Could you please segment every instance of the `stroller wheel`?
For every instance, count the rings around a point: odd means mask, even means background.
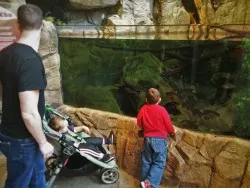
[[[119,178],[119,171],[115,168],[111,168],[113,169],[103,169],[101,175],[101,179],[103,183],[107,184],[111,184],[116,182]]]
[[[46,160],[45,165],[47,169],[50,169],[53,165],[57,159],[55,156],[51,156],[53,157],[50,157]]]

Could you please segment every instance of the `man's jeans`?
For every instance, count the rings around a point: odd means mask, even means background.
[[[6,156],[7,160],[7,169],[8,173],[7,178],[5,184],[5,188],[46,188],[46,183],[44,174],[45,170],[45,165],[42,153],[41,153],[37,143],[34,139],[15,139],[0,133],[0,151]]]
[[[148,138],[144,138],[144,144],[142,154],[142,160],[141,177],[141,181],[147,180],[155,188],[157,188],[161,182],[162,176],[166,162],[167,156],[167,140],[162,138],[146,137]]]

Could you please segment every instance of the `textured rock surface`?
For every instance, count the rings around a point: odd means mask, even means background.
[[[246,37],[249,31],[250,26],[246,25],[233,25],[236,24],[250,24],[250,1],[246,0],[230,0],[226,1],[212,0],[195,0],[191,1],[187,0],[157,0],[153,1],[149,0],[143,0],[139,1],[133,0],[124,0],[122,1],[118,1],[116,5],[108,8],[97,8],[86,10],[70,10],[66,13],[69,15],[70,24],[101,26],[100,29],[96,29],[94,32],[99,34],[92,35],[93,30],[89,30],[81,29],[74,31],[74,29],[62,28],[59,29],[59,34],[61,37],[65,37],[116,38],[132,38],[139,39],[141,38],[137,36],[142,35],[141,39],[153,39],[154,38],[166,40],[192,39],[205,39],[216,40],[232,36],[239,35],[239,37]],[[178,32],[178,36],[172,35]],[[233,24],[231,25],[223,25],[225,24]],[[211,27],[209,25],[217,25]],[[103,5],[100,2],[100,7]],[[185,35],[180,37],[181,34]]]
[[[145,25],[154,25],[153,18],[153,1],[149,0],[143,0],[139,1],[135,0],[123,0],[121,6],[122,11],[121,15],[113,15],[109,17],[108,17],[107,21],[105,25],[110,26],[118,26],[118,27],[114,27],[114,29],[108,32],[106,27],[106,33],[110,32],[111,33],[127,33],[134,32],[139,33],[152,32],[154,31],[154,27],[142,27]],[[123,25],[131,26],[135,25],[139,25],[141,27],[134,28],[136,27],[119,27]]]
[[[197,11],[198,9],[199,16],[202,24],[249,24],[250,22],[250,1],[246,0],[223,0],[225,1],[219,0],[208,1],[204,0],[195,0]]]
[[[117,0],[107,0],[103,1],[97,0],[70,0],[70,4],[76,9],[86,9],[101,8],[117,5],[115,4],[119,1]]]
[[[6,172],[6,159],[1,153],[0,155],[0,186],[1,188],[4,187],[4,183],[6,178],[7,173]]]
[[[72,20],[68,22],[68,24],[81,25],[102,25],[103,19],[108,16],[108,10],[106,9],[93,9],[95,10],[90,10],[85,12],[83,11],[72,10],[68,12],[68,15],[71,19]]]
[[[228,35],[230,30],[239,31],[245,31],[245,32],[249,31],[249,27],[243,25],[243,24],[249,24],[250,22],[250,1],[248,0],[230,0],[224,1],[220,0],[213,0],[209,1],[203,0],[194,0],[198,14],[200,22],[200,24],[209,25],[213,25],[236,24],[242,24],[242,25],[224,26],[218,29],[219,28],[213,28],[209,29],[209,38],[212,38],[216,33],[220,33],[223,35]]]
[[[44,28],[43,26],[41,37],[39,49],[39,53],[42,59],[45,68],[45,72],[47,80],[47,86],[45,94],[46,98],[46,103],[57,103],[61,104],[62,103],[61,82],[61,77],[59,69],[60,69],[60,59],[58,51],[58,41],[56,29],[52,23],[50,22],[44,21]]]
[[[237,187],[249,187],[250,185],[249,179],[250,175],[249,165],[250,153],[250,142],[236,138],[218,136],[209,134],[194,132],[177,128],[177,141],[169,140],[169,145],[168,162],[166,166],[162,183],[163,186],[172,187],[226,187],[230,188]],[[89,126],[96,135],[105,135],[107,136],[110,130],[115,131],[117,138],[117,143],[114,149],[117,154],[117,162],[119,166],[133,176],[138,178],[140,169],[140,151],[141,153],[143,139],[137,137],[138,127],[137,129],[135,118],[132,118],[115,114],[86,108],[75,108],[67,106],[62,106],[58,109],[71,116],[78,125],[83,124]]]
[[[185,9],[181,1],[175,0],[177,1],[170,1],[164,0],[166,1],[159,1],[158,6],[158,21],[160,25],[186,25],[190,24],[190,16],[188,12]],[[188,26],[179,26],[175,27],[169,26],[165,26],[167,27],[164,27],[162,32],[175,32],[173,31],[181,32],[185,32],[188,30]]]

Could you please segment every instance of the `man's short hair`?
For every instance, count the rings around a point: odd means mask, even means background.
[[[19,21],[20,29],[23,30],[37,30],[41,28],[43,19],[43,13],[41,9],[35,5],[30,4],[27,4],[20,6],[17,11],[18,23]]]
[[[151,88],[147,90],[146,94],[147,102],[150,104],[156,104],[159,100],[161,96],[159,91],[158,90],[154,88]]]

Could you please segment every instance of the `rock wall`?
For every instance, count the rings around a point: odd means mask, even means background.
[[[202,24],[249,24],[250,22],[250,1],[246,0],[229,0],[225,1],[219,0],[194,0],[199,16],[201,25]]]
[[[249,24],[250,22],[250,1],[248,0],[229,0],[225,1],[217,0],[194,0],[196,8],[200,22],[200,24],[209,25],[221,25],[221,27],[219,28],[214,28],[208,29],[210,34],[212,35],[212,34],[216,35],[216,33],[220,32],[226,35],[228,32],[233,31],[237,34],[242,33],[249,32],[250,27],[243,24]],[[226,26],[226,24],[234,24],[236,25]]]
[[[44,21],[44,28],[43,26],[41,37],[40,44],[38,52],[42,59],[45,68],[45,72],[47,80],[47,87],[45,93],[46,103],[51,104],[51,103],[62,104],[62,91],[61,84],[60,63],[60,57],[58,51],[58,39],[56,29],[54,25],[50,22],[46,21]]]
[[[117,5],[115,4],[119,1],[117,0],[108,0],[104,1],[96,0],[69,0],[71,5],[76,9],[89,9],[102,8]]]
[[[190,16],[188,12],[183,5],[182,1],[175,0],[177,1],[158,0],[158,5],[157,3],[158,11],[157,9],[158,14],[157,18],[158,24],[162,25],[166,25],[167,26],[163,28],[161,32],[184,32],[188,31],[188,26],[175,26],[177,27],[169,26],[170,25],[189,25],[191,22]]]
[[[177,141],[169,140],[168,153],[168,159],[162,182],[162,186],[171,187],[206,187],[219,188],[223,187],[234,188],[246,188],[250,186],[250,142],[245,140],[229,137],[200,133],[178,128],[176,126],[177,134]],[[119,166],[133,176],[138,178],[140,171],[140,153],[142,149],[143,139],[138,137],[137,134],[138,129],[136,125],[136,119],[111,113],[85,108],[75,108],[68,106],[61,106],[59,110],[68,115],[78,124],[76,125],[84,124],[91,128],[92,133],[97,136],[108,135],[111,129],[116,133],[116,146],[110,148],[110,150],[114,150],[117,155],[117,162]]]
[[[117,35],[121,38],[131,38],[131,36],[146,34],[146,39],[174,39],[178,40],[178,36],[169,36],[171,37],[162,36],[163,34],[176,33],[186,35],[182,38],[191,39],[220,39],[224,37],[239,35],[244,38],[249,32],[250,26],[245,24],[250,24],[250,2],[247,0],[230,0],[226,1],[214,0],[154,0],[143,0],[139,1],[133,0],[121,0],[119,1],[107,1],[107,3],[102,3],[95,1],[70,1],[64,17],[67,21],[68,25],[84,25],[86,28],[76,28],[70,29],[64,26],[65,27],[59,29],[59,35],[62,37],[99,37],[110,38]],[[224,25],[226,24],[234,24],[232,25]],[[210,27],[210,25],[216,25],[214,26]]]

